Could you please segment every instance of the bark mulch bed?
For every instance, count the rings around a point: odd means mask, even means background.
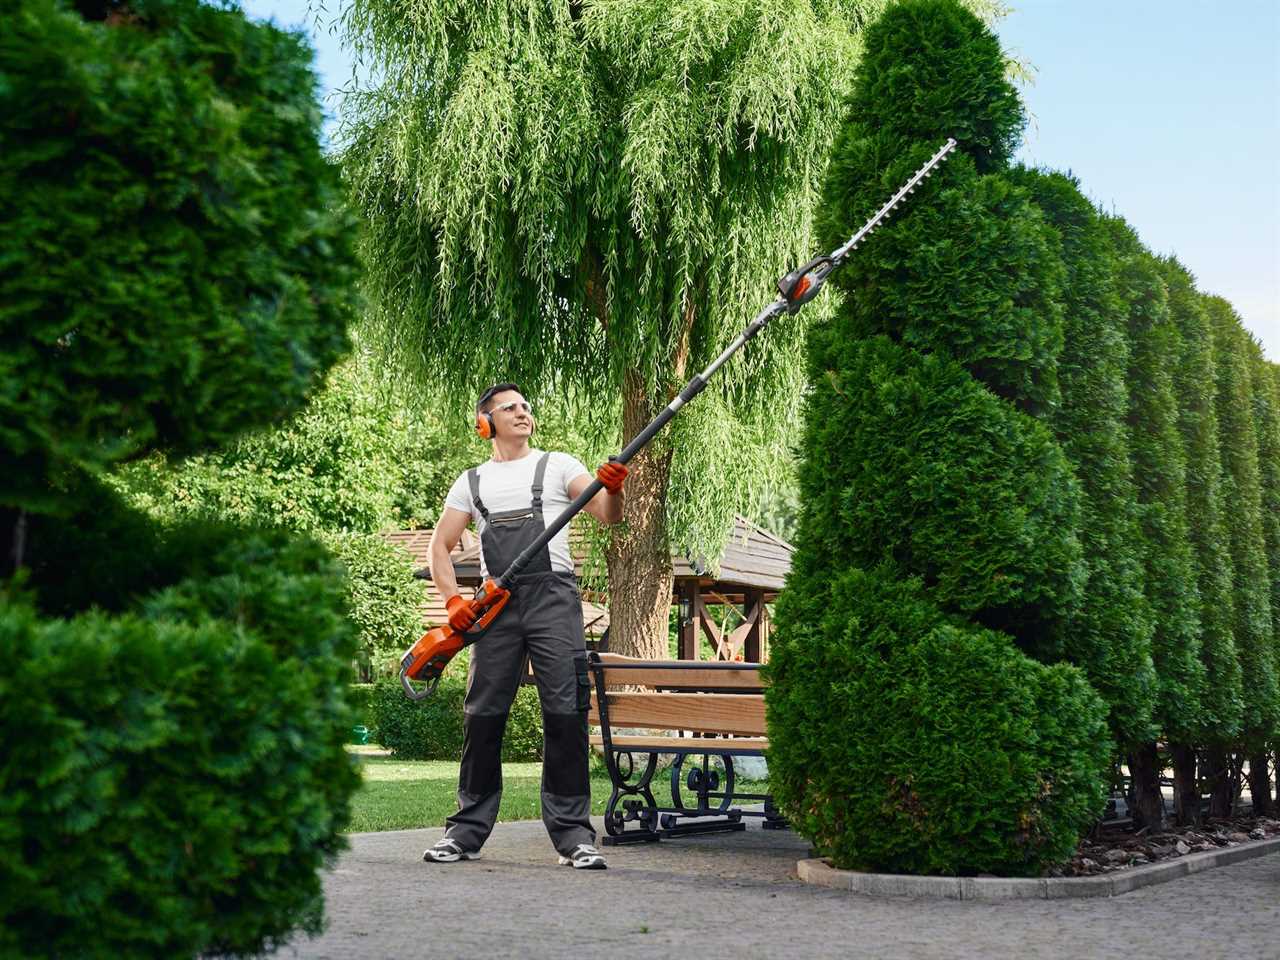
[[[1280,819],[1250,816],[1227,819],[1211,819],[1196,827],[1175,827],[1159,832],[1141,831],[1135,832],[1128,826],[1102,826],[1081,842],[1075,856],[1067,863],[1050,871],[1049,876],[1063,877],[1100,875],[1146,864],[1170,860],[1192,854],[1280,836]]]

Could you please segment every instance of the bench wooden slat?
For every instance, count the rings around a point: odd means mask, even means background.
[[[768,740],[764,737],[724,739],[690,738],[670,736],[648,736],[629,735],[612,737],[611,742],[614,748],[647,752],[674,752],[684,750],[692,752],[706,752],[712,754],[756,753],[765,751],[768,747]],[[591,735],[590,740],[592,747],[604,747],[603,735]]]
[[[608,709],[611,726],[685,730],[700,732],[764,736],[766,732],[764,698],[760,696],[707,693],[627,693],[608,693]],[[600,723],[593,698],[592,722]]]
[[[605,668],[605,687],[642,686],[700,690],[715,689],[762,691],[764,687],[758,664],[706,663],[688,667],[674,666],[669,663],[641,660],[620,655],[607,653],[599,655]]]

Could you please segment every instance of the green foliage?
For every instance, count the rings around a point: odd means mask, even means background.
[[[1205,672],[1200,657],[1200,603],[1194,553],[1188,533],[1186,473],[1186,456],[1179,420],[1174,375],[1180,353],[1178,328],[1171,318],[1161,266],[1122,219],[1106,217],[1105,222],[1115,244],[1117,288],[1129,338],[1130,437],[1133,472],[1138,492],[1146,595],[1155,619],[1150,651],[1156,667],[1155,720],[1160,730],[1181,741],[1190,737],[1202,726],[1198,710]]]
[[[1109,756],[1105,706],[1076,669],[1064,664],[1045,666],[1016,651],[1006,637],[942,614],[916,582],[899,580],[897,572],[849,569],[834,578],[794,581],[780,597],[766,699],[771,740],[770,780],[774,796],[793,825],[841,868],[913,873],[1035,875],[1072,854],[1079,836],[1102,810]]]
[[[1005,59],[995,34],[954,0],[913,0],[868,26],[864,36],[865,52],[859,66],[859,78],[850,99],[851,111],[864,131],[882,131],[886,143],[939,142],[953,136],[982,173],[1006,169],[1020,141],[1026,120],[1023,106],[1008,78]]]
[[[811,332],[813,393],[809,397],[801,481],[802,511],[795,564],[807,572],[849,563],[869,569],[885,562],[923,581],[932,602],[942,609],[1014,635],[1026,650],[1047,659],[1057,659],[1063,641],[1061,628],[1079,598],[1083,569],[1078,539],[1078,488],[1060,448],[1043,424],[1016,411],[973,379],[961,365],[938,354],[922,354],[881,336],[863,340],[848,337],[842,324],[835,323]]]
[[[348,701],[352,709],[355,723],[368,727],[371,722],[370,706],[372,701],[374,684],[370,683],[358,683],[349,685]]]
[[[1200,599],[1200,655],[1205,668],[1205,681],[1201,698],[1202,740],[1219,745],[1230,743],[1239,734],[1243,707],[1240,668],[1232,630],[1233,572],[1223,514],[1231,506],[1223,500],[1218,420],[1215,408],[1215,389],[1212,335],[1201,295],[1195,290],[1193,277],[1173,258],[1162,262],[1170,315],[1179,332],[1179,354],[1173,374],[1186,459],[1188,535],[1192,545]]]
[[[469,653],[465,650],[450,664],[433,696],[417,703],[405,697],[399,681],[387,678],[376,681],[370,703],[372,722],[372,739],[391,750],[396,757],[411,760],[460,760],[462,752],[464,732],[463,704],[467,682]],[[543,735],[540,705],[536,687],[521,684],[511,708],[503,741],[502,756],[503,761],[529,761],[542,759]]]
[[[797,551],[777,612],[768,697],[771,781],[791,821],[841,866],[920,873],[1038,873],[1071,853],[1081,832],[1100,809],[1110,747],[1105,706],[1075,667],[1037,663],[1061,658],[1087,573],[1078,536],[1080,487],[1050,428],[1030,414],[1052,411],[1058,399],[1057,356],[1062,347],[1060,240],[1022,187],[1002,169],[1022,120],[994,37],[954,2],[907,0],[890,8],[872,29],[846,124],[836,141],[818,221],[825,241],[844,236],[869,198],[904,180],[954,128],[971,139],[890,225],[868,241],[839,279],[850,295],[831,323],[811,328]],[[969,84],[956,86],[947,63]]]
[[[368,661],[375,675],[399,672],[399,657],[423,632],[423,608],[426,598],[425,584],[414,578],[414,566],[408,554],[376,534],[350,534],[325,535],[324,540],[345,566],[349,615],[359,632],[361,658]]]
[[[1005,74],[1005,63],[994,34],[953,0],[917,0],[896,6],[867,30],[865,51],[846,118],[832,154],[815,223],[823,250],[842,244],[861,217],[873,211],[950,136],[961,145],[897,217],[878,229],[834,280],[848,295],[843,314],[847,336],[884,333],[917,350],[944,353],[965,365],[977,380],[1032,413],[1057,402],[1056,354],[1062,349],[1061,310],[1056,298],[1063,270],[1053,253],[1051,233],[1027,194],[1002,171],[1023,127],[1022,107]]]
[[[0,40],[0,217],[7,229],[5,270],[0,271],[0,383],[0,503],[47,510],[61,503],[51,482],[69,466],[94,470],[159,448],[186,452],[221,443],[247,427],[271,421],[298,407],[318,376],[344,352],[355,265],[352,219],[340,211],[336,171],[321,154],[310,52],[297,36],[248,21],[241,12],[187,0],[140,0],[110,22],[87,22],[55,0],[20,0]]]
[[[1277,365],[1266,360],[1257,341],[1250,340],[1249,345],[1255,426],[1257,430],[1261,502],[1261,517],[1269,576],[1270,600],[1273,628],[1273,648],[1280,659],[1280,387],[1276,377]],[[1275,733],[1280,740],[1280,726]]]
[[[1233,568],[1233,632],[1241,668],[1244,709],[1242,724],[1246,745],[1252,747],[1274,735],[1280,710],[1280,693],[1269,592],[1270,583],[1261,513],[1262,501],[1257,432],[1253,412],[1253,392],[1249,356],[1248,336],[1233,308],[1223,299],[1210,296],[1203,299],[1213,335],[1216,400],[1223,478],[1223,502],[1230,505],[1224,516]]]
[[[1115,288],[1113,251],[1098,214],[1070,175],[1016,167],[1009,175],[1027,190],[1056,232],[1065,276],[1062,288],[1064,348],[1057,361],[1062,401],[1048,419],[1082,486],[1080,535],[1087,578],[1080,604],[1064,632],[1063,653],[1067,660],[1083,668],[1090,682],[1110,707],[1110,727],[1116,740],[1130,744],[1146,735],[1156,684],[1151,655],[1152,613],[1144,596],[1137,495],[1132,476],[1127,433],[1128,395],[1125,379],[1129,354],[1120,303]]]
[[[318,932],[324,902],[319,870],[335,859],[358,777],[343,748],[353,718],[344,696],[353,635],[343,613],[339,574],[329,555],[315,543],[205,528],[171,539],[197,545],[178,581],[115,615],[94,611],[68,619],[40,619],[28,601],[10,594],[0,607],[0,734],[6,744],[0,787],[0,953],[25,956],[170,957],[214,952],[249,956],[283,943],[295,927]]]

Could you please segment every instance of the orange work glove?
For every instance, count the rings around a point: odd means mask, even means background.
[[[628,474],[628,469],[625,465],[614,460],[610,460],[599,467],[596,476],[611,495],[616,495],[620,493],[624,482]]]
[[[446,600],[446,608],[448,612],[450,627],[455,631],[462,634],[476,622],[477,614],[471,602],[466,600],[460,595],[454,595]]]

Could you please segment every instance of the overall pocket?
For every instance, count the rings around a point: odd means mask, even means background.
[[[574,665],[577,687],[577,695],[576,706],[578,711],[584,713],[590,709],[591,688],[586,651],[574,653]]]

